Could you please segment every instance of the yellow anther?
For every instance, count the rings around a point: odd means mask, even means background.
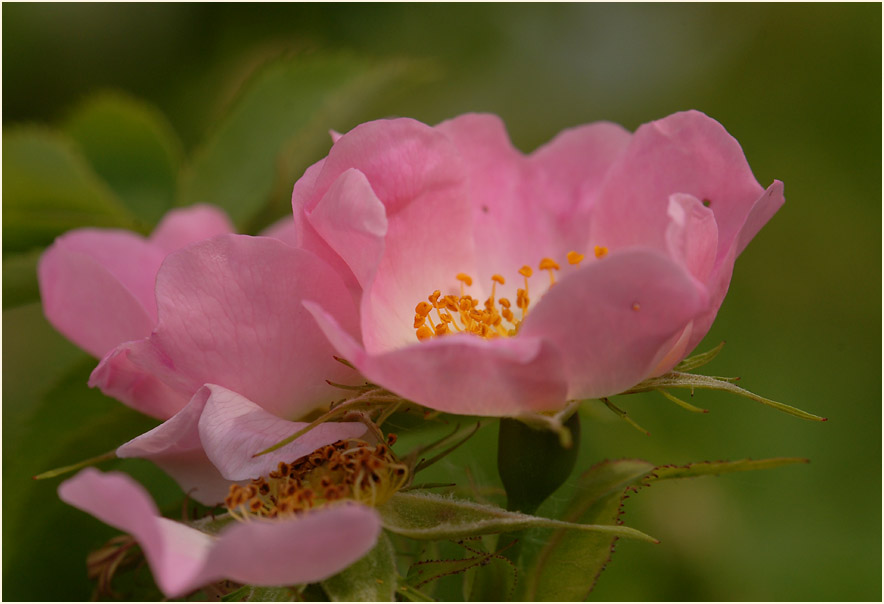
[[[426,340],[431,338],[434,334],[432,330],[426,325],[421,325],[417,330],[416,335],[419,340]]]
[[[499,274],[495,274],[491,276],[492,280],[493,281],[502,285],[506,284],[505,283],[505,279]]]
[[[463,282],[466,286],[471,286],[472,284],[472,278],[468,275],[464,273],[458,273],[456,277],[459,281]]]
[[[506,298],[500,298],[499,301],[500,305],[505,308],[510,308],[511,306],[511,302]]]
[[[533,271],[530,266],[524,265],[526,266],[521,267],[518,272],[522,275],[527,278],[531,277],[533,273]]]
[[[559,270],[560,268],[559,264],[554,261],[553,259],[549,258],[543,258],[539,265],[539,270]]]
[[[432,309],[434,305],[432,305],[426,301],[421,301],[416,305],[415,310],[416,314],[422,317],[426,317]]]
[[[575,251],[570,251],[567,255],[567,259],[570,264],[575,265],[579,264],[584,258],[584,255],[579,253]]]
[[[608,248],[603,246],[596,245],[594,248],[594,254],[596,258],[602,258],[608,254]]]
[[[439,290],[435,290],[428,298],[429,302],[434,306],[432,307],[436,307],[438,306],[437,302],[440,296],[441,296],[441,292]]]
[[[633,311],[639,311],[641,307],[640,308],[640,304],[636,302],[637,303],[633,303],[632,308]]]
[[[436,327],[436,334],[437,336],[442,335],[449,333],[450,333],[447,323],[443,322],[443,323],[438,324],[434,327]]]
[[[417,329],[423,325],[425,325],[424,324],[426,320],[426,316],[421,316],[420,314],[416,314],[415,316],[414,323],[414,328]]]

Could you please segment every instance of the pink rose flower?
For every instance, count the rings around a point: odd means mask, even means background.
[[[149,240],[122,231],[77,230],[60,238],[41,259],[40,276],[46,314],[57,327],[89,351],[104,356],[90,378],[90,385],[142,412],[168,421],[117,449],[117,456],[149,458],[171,475],[193,498],[210,505],[223,500],[231,481],[247,480],[263,474],[280,461],[290,461],[329,443],[362,435],[366,427],[358,422],[325,424],[271,455],[252,459],[252,455],[307,425],[295,420],[341,396],[341,391],[325,382],[352,383],[360,378],[354,371],[334,359],[334,350],[301,302],[305,295],[324,304],[343,324],[356,326],[356,314],[350,294],[337,274],[312,254],[291,247],[294,223],[289,217],[268,231],[274,238],[224,234],[230,225],[219,211],[206,207],[170,213]]]
[[[168,598],[177,598],[215,581],[227,579],[246,584],[266,586],[302,584],[326,579],[358,560],[373,547],[380,533],[380,519],[372,508],[353,503],[342,503],[313,510],[298,516],[273,520],[256,519],[226,527],[215,537],[161,516],[149,495],[141,486],[124,474],[114,472],[105,474],[90,468],[59,485],[59,495],[62,500],[135,537],[144,552],[158,586]]]
[[[361,125],[336,140],[327,157],[310,168],[293,188],[293,209],[299,244],[337,268],[359,301],[360,331],[355,335],[319,300],[304,301],[338,352],[372,381],[425,406],[453,413],[508,416],[562,408],[567,400],[604,397],[622,392],[644,379],[666,372],[694,348],[707,332],[727,291],[735,258],[783,203],[783,184],[776,180],[766,191],[756,181],[737,142],[718,123],[697,111],[676,114],[641,127],[633,134],[612,123],[594,123],[565,131],[527,157],[512,147],[500,119],[487,115],[464,115],[433,127],[408,119],[383,120]]]

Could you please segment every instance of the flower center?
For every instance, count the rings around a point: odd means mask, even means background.
[[[352,500],[374,506],[384,503],[407,482],[408,472],[407,466],[399,462],[390,448],[396,437],[390,433],[387,444],[371,445],[359,439],[342,440],[323,447],[291,463],[280,462],[276,470],[263,477],[252,480],[248,485],[231,485],[225,504],[233,517],[239,520],[246,520],[251,516],[275,518],[294,515],[322,504],[339,500]]]
[[[440,336],[458,332],[467,333],[489,339],[514,336],[528,312],[531,301],[528,280],[533,276],[533,269],[526,265],[517,271],[524,279],[524,288],[517,288],[515,306],[507,297],[496,298],[496,286],[505,284],[505,278],[498,274],[492,275],[491,295],[481,305],[479,300],[466,293],[466,288],[472,286],[473,279],[465,273],[459,273],[456,277],[461,284],[459,296],[452,294],[443,296],[440,290],[436,290],[424,301],[419,302],[415,308],[414,328],[418,340],[423,341]],[[555,272],[561,269],[559,264],[551,258],[543,258],[537,268],[549,272],[551,287],[555,282]],[[576,265],[583,261],[584,255],[571,250],[566,257],[569,264]],[[595,246],[594,251],[595,258],[602,258],[608,254],[607,247]],[[519,310],[518,319],[513,309]]]

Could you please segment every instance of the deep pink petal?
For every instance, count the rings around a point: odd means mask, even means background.
[[[340,354],[355,366],[370,380],[385,387],[403,397],[428,407],[446,412],[471,415],[514,416],[526,413],[562,408],[566,399],[566,386],[562,369],[562,361],[551,347],[540,339],[531,337],[491,340],[465,335],[453,335],[425,342],[419,342],[393,351],[373,354],[367,351],[338,325],[334,318],[317,304],[304,302]]]
[[[373,509],[354,504],[343,504],[315,510],[295,518],[272,521],[256,520],[227,527],[215,538],[160,516],[146,491],[126,475],[118,473],[103,474],[89,467],[59,486],[59,495],[64,501],[135,537],[145,553],[158,586],[170,598],[180,597],[206,584],[223,579],[257,585],[288,585],[320,581],[342,570],[363,556],[373,547],[380,532],[380,519]]]
[[[216,505],[221,503],[228,494],[231,481],[224,478],[206,454],[200,438],[198,424],[210,392],[206,387],[199,390],[182,410],[162,424],[126,443],[117,449],[116,453],[119,458],[143,458],[153,462],[174,478],[188,496],[206,505]]]
[[[348,422],[344,423],[330,422],[321,424],[287,445],[271,453],[258,457],[254,455],[306,427],[308,423],[287,421],[274,416],[252,402],[236,393],[219,386],[208,385],[200,391],[210,393],[199,421],[200,439],[208,457],[225,478],[234,481],[252,479],[267,474],[278,466],[279,462],[292,462],[324,446],[342,439],[361,437],[367,428],[361,423]]]
[[[85,350],[100,358],[121,342],[144,337],[150,333],[157,316],[153,290],[156,272],[163,259],[163,254],[136,234],[113,230],[81,229],[61,236],[43,255],[38,266],[38,275],[44,311],[49,321],[62,333]]]
[[[151,243],[159,248],[166,254],[171,253],[192,243],[223,234],[234,232],[233,226],[228,217],[220,208],[206,204],[198,204],[185,208],[173,210],[167,213],[151,235],[150,239]]]
[[[568,398],[595,398],[617,394],[648,377],[690,321],[708,307],[708,297],[704,288],[681,267],[662,255],[649,250],[633,249],[611,254],[566,276],[546,293],[536,306],[531,307],[517,338],[532,337],[546,340],[559,352],[569,384]]]
[[[607,246],[611,250],[632,245],[639,245],[664,250],[669,195],[683,193],[708,202],[718,226],[718,257],[723,256],[731,245],[763,190],[754,178],[738,142],[716,121],[695,110],[676,114],[642,126],[636,131],[628,148],[611,170],[601,190],[592,215],[591,244]]]
[[[228,235],[197,243],[169,256],[157,277],[158,325],[150,338],[130,344],[128,358],[131,365],[162,381],[175,391],[194,393],[204,384],[217,384],[239,393],[277,416],[296,418],[340,396],[340,391],[325,383],[325,379],[347,384],[358,378],[353,371],[333,359],[334,351],[300,301],[305,295],[323,302],[350,330],[355,330],[355,311],[349,292],[327,265],[312,255],[269,238]]]

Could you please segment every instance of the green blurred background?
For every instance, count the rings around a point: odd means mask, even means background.
[[[608,413],[591,407],[584,414],[581,466],[607,458],[638,457],[657,463],[802,455],[812,463],[762,472],[661,484],[629,500],[625,523],[661,538],[661,546],[622,542],[591,598],[599,600],[881,600],[881,8],[880,4],[692,5],[475,5],[3,4],[3,598],[9,600],[76,600],[90,597],[83,557],[115,532],[56,500],[57,480],[32,482],[30,475],[107,451],[154,424],[84,386],[95,361],[61,338],[42,318],[33,272],[40,248],[65,229],[92,223],[148,230],[171,204],[213,200],[228,209],[244,232],[254,232],[285,212],[293,180],[328,148],[327,129],[344,131],[365,119],[404,114],[432,124],[466,111],[496,112],[505,120],[515,145],[528,152],[567,126],[603,119],[630,127],[693,107],[719,120],[741,143],[758,180],[766,187],[774,178],[785,181],[787,204],[740,257],[725,304],[702,350],[726,339],[727,347],[708,369],[716,375],[740,375],[742,387],[830,418],[826,424],[809,423],[735,397],[701,392],[692,401],[711,410],[706,416],[687,413],[658,396],[620,397],[615,401],[653,434],[645,436]],[[436,469],[459,478],[467,464],[475,476],[496,485],[493,430],[483,430],[472,444],[490,455],[456,454]],[[149,486],[163,506],[175,506],[181,494],[149,463],[117,463]],[[102,89],[124,93],[89,101]],[[568,484],[549,505],[565,500]]]

